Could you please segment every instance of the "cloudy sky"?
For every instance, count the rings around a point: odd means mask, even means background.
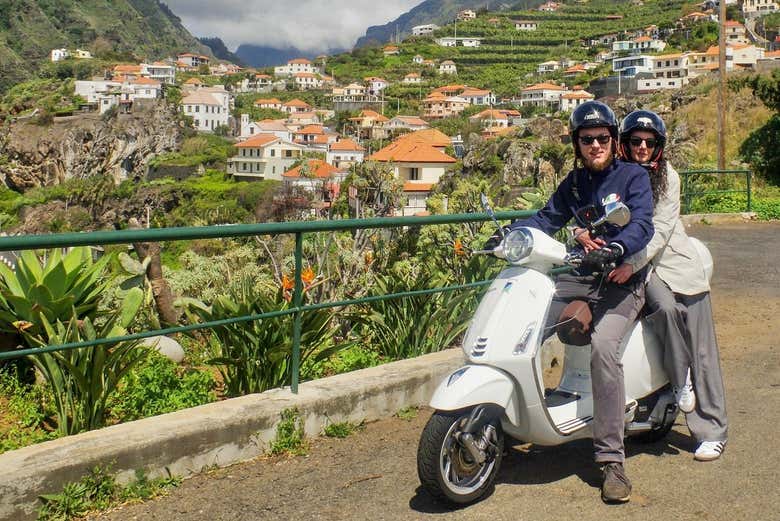
[[[350,48],[365,31],[368,26],[385,24],[424,0],[384,0],[380,1],[354,0],[164,0],[192,34],[199,37],[220,37],[232,52],[242,43],[280,47],[294,46],[302,50],[320,50],[328,48]]]

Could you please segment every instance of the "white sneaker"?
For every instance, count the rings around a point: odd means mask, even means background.
[[[689,368],[688,370],[685,384],[680,388],[675,389],[675,395],[679,409],[684,413],[690,413],[694,411],[696,404],[696,399],[693,387]]]
[[[700,461],[711,461],[719,458],[721,455],[725,447],[726,441],[705,441],[699,444],[694,455],[694,459]]]

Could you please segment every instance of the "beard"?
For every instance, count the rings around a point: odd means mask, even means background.
[[[605,170],[612,162],[614,158],[613,153],[609,153],[602,159],[598,160],[594,160],[584,155],[582,157],[582,161],[585,167],[590,170],[594,172],[601,172]]]

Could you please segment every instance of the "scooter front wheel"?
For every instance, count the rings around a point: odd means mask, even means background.
[[[417,463],[419,479],[425,490],[437,499],[443,499],[458,504],[467,504],[478,500],[491,491],[501,463],[504,445],[503,433],[498,419],[486,424],[472,434],[473,443],[470,449],[463,444],[462,430],[471,414],[472,408],[455,412],[437,411],[433,414],[423,431],[418,448]],[[475,445],[482,458],[475,458],[474,452]]]

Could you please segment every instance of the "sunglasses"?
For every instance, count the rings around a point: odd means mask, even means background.
[[[592,145],[596,140],[601,145],[605,145],[610,142],[612,136],[608,135],[602,135],[594,136],[586,135],[584,136],[579,136],[579,141],[584,145]]]
[[[653,138],[642,138],[635,136],[631,136],[629,140],[630,145],[634,147],[639,147],[644,142],[648,148],[655,148],[656,144],[657,144],[657,140]]]

